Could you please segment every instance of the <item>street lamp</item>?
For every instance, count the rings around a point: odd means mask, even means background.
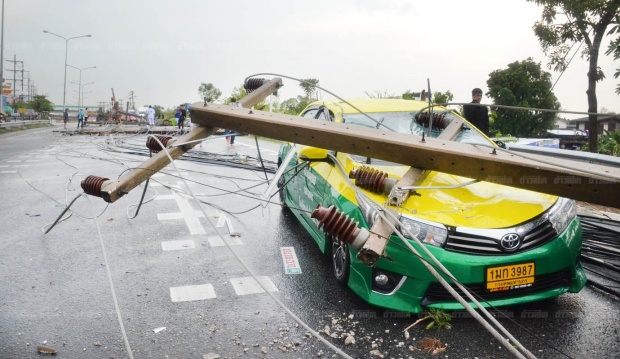
[[[50,32],[46,30],[43,30],[43,32],[51,35],[56,36],[65,40],[65,63],[64,74],[63,95],[63,113],[65,109],[66,91],[66,71],[67,63],[68,47],[68,43],[70,40],[85,37],[91,37],[91,35],[90,34],[67,38],[57,34]]]
[[[83,68],[79,68],[68,64],[66,64],[66,66],[79,70],[80,75],[79,76],[79,82],[78,103],[78,107],[80,107],[82,106],[80,98],[82,89],[82,83],[81,79],[82,75],[81,75],[83,70],[91,69],[95,69],[97,67],[95,66]],[[64,107],[63,110],[64,112]]]
[[[92,91],[86,92],[84,92],[84,88],[88,85],[94,84],[94,82],[90,82],[90,83],[83,84],[82,86],[81,101],[81,105],[79,106],[84,106],[83,102],[84,98],[84,94],[88,93],[92,93]]]

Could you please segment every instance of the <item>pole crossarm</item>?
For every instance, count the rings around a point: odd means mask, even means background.
[[[131,170],[117,180],[112,181],[101,189],[101,196],[108,202],[114,202],[148,179],[153,175],[168,165],[170,161],[165,151],[161,151],[143,163],[138,167]],[[170,144],[177,143],[184,143],[205,138],[216,133],[217,128],[208,128],[199,126],[183,136],[178,138],[173,143],[171,140]],[[177,159],[200,142],[193,142],[180,146],[175,146],[168,149],[168,153],[173,160]]]
[[[244,133],[350,153],[407,165],[420,169],[440,171],[474,179],[565,197],[597,204],[620,208],[620,168],[546,157],[542,155],[529,155],[525,158],[512,152],[490,147],[399,133],[378,129],[373,129],[305,118],[223,105],[196,103],[191,106],[193,123],[212,128],[225,128]]]

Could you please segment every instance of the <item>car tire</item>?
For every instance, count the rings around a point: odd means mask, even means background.
[[[351,260],[348,245],[342,241],[336,240],[329,238],[331,241],[331,260],[334,277],[340,286],[346,286],[348,282],[350,273],[350,268]]]
[[[286,203],[286,196],[285,191],[286,189],[284,176],[280,176],[277,183],[277,187],[279,192],[279,198],[282,209],[288,209],[288,207]]]

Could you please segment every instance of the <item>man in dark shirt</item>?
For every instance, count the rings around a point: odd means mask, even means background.
[[[178,122],[178,126],[179,130],[183,130],[184,126],[184,123],[187,113],[184,105],[181,105],[180,108],[180,116]]]
[[[464,105],[463,112],[464,110],[464,116],[470,123],[478,128],[482,132],[489,137],[489,122],[488,109],[484,106],[480,106]],[[482,96],[482,90],[479,88],[474,88],[472,91],[472,103],[479,104],[481,100]]]

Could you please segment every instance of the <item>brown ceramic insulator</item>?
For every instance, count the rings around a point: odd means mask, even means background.
[[[428,127],[430,120],[432,129],[440,130],[446,128],[450,121],[445,118],[445,113],[434,113],[430,114],[427,112],[423,112],[417,114],[415,118],[417,123],[424,127]]]
[[[361,167],[353,170],[349,172],[349,178],[354,179],[357,186],[364,189],[368,190],[374,193],[382,193],[385,191],[388,177],[386,173],[366,166]]]
[[[107,178],[89,175],[85,179],[81,181],[81,186],[85,193],[97,197],[101,197],[101,192],[102,186],[104,182],[110,180]]]
[[[318,227],[331,236],[346,243],[352,243],[360,231],[360,229],[355,222],[348,217],[339,212],[333,205],[328,208],[324,208],[320,203],[312,213],[311,218],[319,220],[319,225]]]
[[[169,136],[161,136],[157,135],[155,136],[149,136],[146,143],[146,147],[150,149],[153,153],[157,153],[161,151],[162,149],[161,145],[160,145],[154,137],[155,137],[162,143],[164,147],[166,147],[168,142],[173,138]]]
[[[263,78],[250,78],[245,82],[244,87],[246,89],[247,93],[249,93],[257,89],[263,85],[266,80]]]

